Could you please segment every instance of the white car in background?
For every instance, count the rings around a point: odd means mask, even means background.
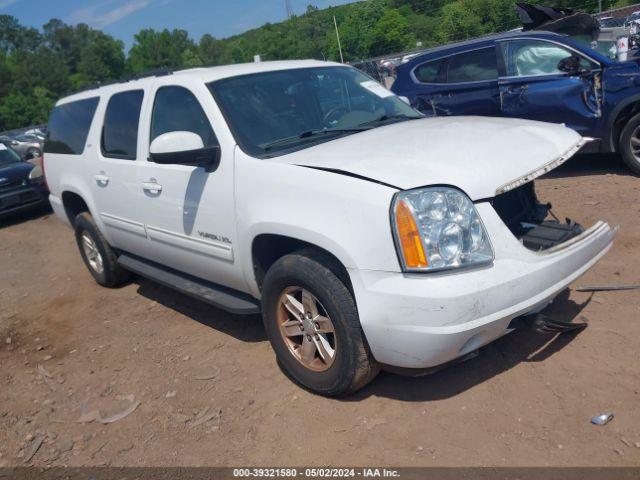
[[[347,395],[371,381],[381,368],[428,369],[457,359],[512,331],[519,316],[538,311],[603,256],[611,246],[615,231],[602,221],[589,228],[547,220],[547,208],[536,199],[532,180],[563,163],[586,142],[575,132],[562,126],[522,120],[472,117],[426,118],[358,70],[338,64],[310,61],[292,61],[203,68],[144,78],[87,91],[59,100],[51,116],[45,150],[45,172],[55,213],[74,228],[80,253],[96,282],[109,288],[122,284],[133,271],[234,313],[262,315],[269,338],[284,372],[303,386],[322,395]]]

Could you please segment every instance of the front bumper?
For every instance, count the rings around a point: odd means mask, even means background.
[[[28,184],[18,186],[11,188],[0,189],[0,217],[4,217],[22,211],[41,206],[47,203],[47,195],[46,190],[43,184]]]
[[[493,243],[496,259],[491,266],[477,269],[425,274],[405,274],[392,272],[349,270],[358,306],[361,323],[374,357],[381,363],[404,368],[428,368],[442,364],[464,355],[509,332],[508,326],[513,318],[541,309],[559,293],[596,263],[611,247],[616,231],[603,222],[599,222],[579,236],[559,246],[539,253],[528,250],[518,242],[488,203],[483,203],[476,206]]]

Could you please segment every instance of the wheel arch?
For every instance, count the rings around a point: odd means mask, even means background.
[[[258,291],[261,291],[264,277],[269,268],[280,258],[288,254],[300,251],[314,251],[314,258],[331,270],[345,285],[352,295],[354,294],[353,287],[346,265],[338,256],[328,249],[313,242],[289,235],[277,233],[260,233],[254,237],[251,243],[252,276]]]
[[[620,136],[626,122],[635,115],[640,112],[640,94],[636,94],[619,103],[612,111],[609,117],[604,137],[607,141],[603,143],[603,152],[608,153],[619,152],[619,142]]]
[[[71,190],[64,190],[61,195],[61,200],[66,214],[70,224],[73,227],[76,216],[81,213],[86,212],[92,213],[87,203],[81,195]]]

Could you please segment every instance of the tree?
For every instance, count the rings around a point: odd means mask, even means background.
[[[198,48],[199,56],[202,64],[207,65],[218,65],[222,63],[224,52],[224,43],[209,34],[204,34],[201,38]]]
[[[41,40],[39,32],[36,29],[23,27],[15,17],[8,15],[0,15],[0,50],[6,53],[10,53],[18,49],[33,50],[40,44]]]
[[[8,65],[6,55],[1,49],[0,52],[0,98],[4,97],[9,91],[11,86],[11,72]]]
[[[79,88],[83,84],[116,79],[120,78],[124,74],[125,64],[124,46],[121,41],[115,40],[111,37],[100,32],[96,32],[93,36],[93,41],[80,49],[77,65],[77,78],[76,83]]]
[[[410,31],[408,21],[396,10],[386,10],[375,26],[372,32],[372,40],[369,49],[369,55],[376,56],[388,53],[398,52],[415,47],[415,35]]]
[[[141,72],[158,68],[179,68],[185,65],[185,59],[192,60],[198,58],[196,45],[189,37],[187,31],[176,29],[170,32],[167,28],[159,32],[152,29],[144,29],[134,36],[135,41],[130,51],[128,62],[132,72]]]
[[[0,130],[14,129],[36,124],[46,123],[50,112],[56,100],[43,88],[37,87],[30,92],[22,93],[12,93],[5,97],[0,105]]]
[[[69,71],[65,64],[59,61],[59,57],[50,50],[44,47],[40,47],[36,52],[18,51],[12,58],[11,66],[13,82],[12,81],[11,92],[22,94],[27,94],[34,91],[35,87],[42,87],[53,95],[62,95],[68,92],[70,87],[69,78]]]

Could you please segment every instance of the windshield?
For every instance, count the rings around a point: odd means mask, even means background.
[[[21,157],[12,149],[8,147],[3,143],[0,142],[0,166],[3,166],[14,163],[21,162]]]
[[[209,87],[220,106],[241,148],[247,153],[261,158],[274,156],[361,131],[390,123],[423,117],[423,116],[375,81],[354,68],[346,67],[321,67],[268,72],[228,78],[211,83]]]

